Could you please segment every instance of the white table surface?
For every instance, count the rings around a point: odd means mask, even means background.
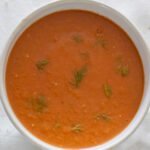
[[[40,7],[50,3],[48,2],[53,0],[0,0],[0,55],[6,43],[6,42],[13,31],[20,21],[33,11]],[[139,30],[143,36],[149,47],[150,49],[150,0],[98,0],[114,8],[126,16]],[[8,119],[2,107],[1,102],[0,105],[0,150],[39,150],[39,148],[38,148],[33,145],[26,139],[16,130]],[[112,150],[150,150],[150,112],[149,112],[146,117],[142,124],[140,126],[135,133],[124,142]]]

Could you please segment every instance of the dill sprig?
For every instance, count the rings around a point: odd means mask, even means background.
[[[129,73],[129,69],[128,65],[124,65],[123,64],[119,65],[117,69],[119,74],[123,77],[127,76]]]
[[[106,121],[110,121],[111,119],[111,118],[108,114],[104,113],[99,113],[97,114],[96,114],[95,118],[98,122],[100,120]]]
[[[80,124],[76,124],[72,126],[71,131],[75,133],[78,133],[83,132],[83,126]]]
[[[42,113],[40,112],[44,112],[45,108],[47,108],[47,104],[45,96],[41,95],[36,97],[31,97],[28,101],[30,108],[31,108],[35,111],[38,112]]]
[[[109,98],[112,96],[112,87],[107,83],[106,82],[103,86],[103,90],[106,97]]]
[[[101,47],[106,48],[106,44],[107,44],[106,40],[104,40],[104,39],[99,37],[99,38],[96,39],[96,43],[95,44],[96,46],[100,45]]]
[[[79,44],[83,42],[84,41],[82,36],[78,34],[74,35],[72,38],[75,42]]]
[[[47,64],[48,66],[49,61],[45,59],[43,60],[41,60],[36,63],[36,66],[38,70],[43,70],[46,66]]]
[[[71,83],[74,87],[78,88],[80,86],[81,82],[84,78],[87,72],[87,66],[84,66],[78,70],[77,69],[74,73],[74,77]]]

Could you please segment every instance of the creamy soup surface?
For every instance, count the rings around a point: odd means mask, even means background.
[[[111,139],[127,127],[135,115],[142,99],[144,83],[144,78],[143,67],[139,55],[135,46],[125,32],[115,24],[109,20],[96,14],[84,11],[72,10],[54,13],[41,19],[29,27],[19,38],[15,44],[9,57],[6,72],[6,82],[8,97],[14,112],[23,125],[34,135],[40,139],[50,144],[61,147],[68,148],[80,148],[94,146],[101,144]]]

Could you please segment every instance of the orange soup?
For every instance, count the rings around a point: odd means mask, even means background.
[[[13,48],[8,60],[6,76],[6,83],[8,96],[12,107],[16,115],[25,127],[34,135],[40,139],[50,144],[66,148],[81,148],[99,145],[111,139],[127,127],[135,115],[140,104],[143,93],[144,79],[143,67],[139,55],[135,46],[126,33],[119,27],[111,21],[103,17],[96,14],[84,11],[73,10],[54,13],[41,19],[29,27],[18,39]]]

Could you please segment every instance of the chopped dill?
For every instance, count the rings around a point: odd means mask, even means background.
[[[108,114],[104,113],[98,113],[95,117],[95,118],[97,121],[101,120],[106,121],[110,121],[111,119],[111,118]]]
[[[61,128],[61,125],[57,120],[54,125],[54,129],[58,129]]]
[[[103,90],[106,97],[109,98],[112,96],[112,87],[107,83],[106,82],[103,86]]]
[[[78,88],[79,87],[87,72],[87,66],[84,66],[78,70],[77,69],[74,73],[74,77],[71,83],[74,87]]]
[[[78,44],[83,42],[84,41],[82,36],[78,34],[76,36],[75,34],[72,38],[77,44],[78,42]]]
[[[39,112],[40,112],[40,113],[44,111],[44,110],[47,106],[46,99],[44,96],[39,96],[35,98],[31,98],[29,101],[31,107],[34,111]]]
[[[123,64],[119,65],[117,69],[119,74],[123,77],[127,76],[129,73],[129,69],[128,65],[124,65]]]
[[[38,70],[43,70],[46,66],[47,64],[48,66],[49,61],[45,59],[43,60],[41,60],[36,63],[36,66]]]
[[[99,46],[99,45],[104,48],[106,48],[106,44],[107,44],[106,40],[104,40],[104,39],[99,37],[99,38],[96,39],[95,46]]]
[[[71,131],[75,133],[78,133],[83,132],[83,128],[81,124],[76,124],[72,126]]]

